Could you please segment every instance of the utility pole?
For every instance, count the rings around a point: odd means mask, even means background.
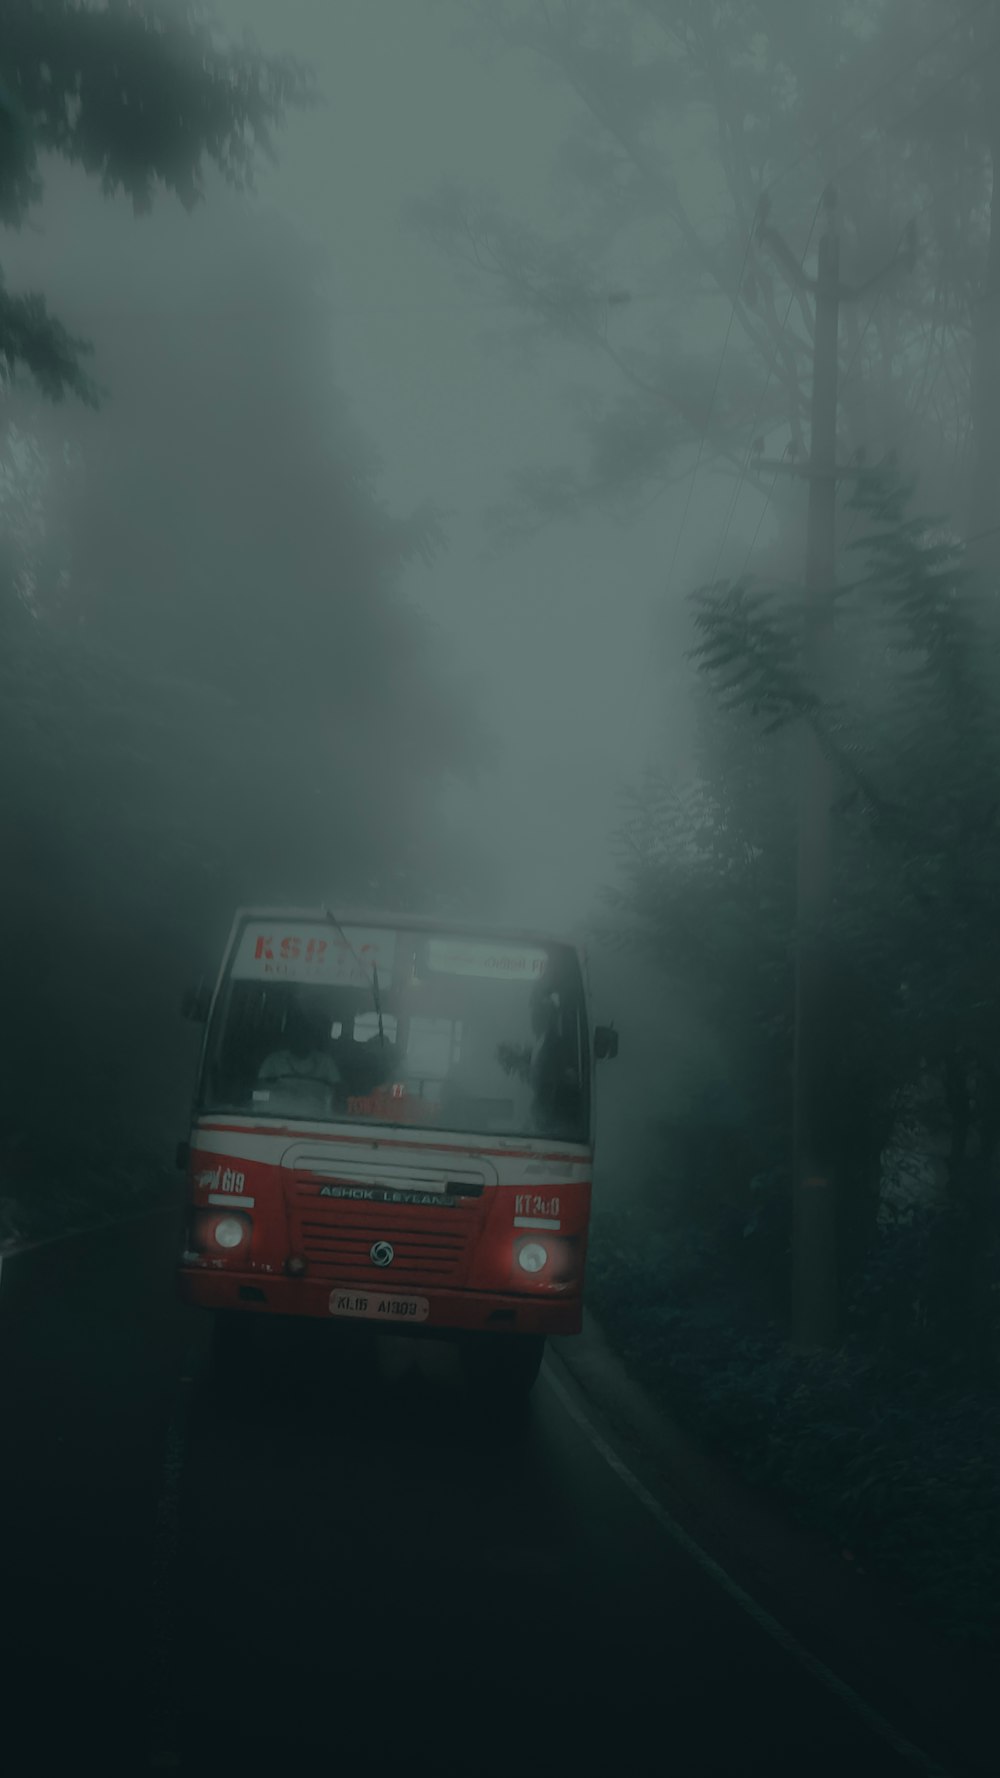
[[[1000,490],[1000,65],[1000,18],[990,16],[977,22],[975,29],[984,85],[983,109],[991,171],[991,188],[987,258],[984,281],[974,311],[972,414],[973,452],[966,479],[969,493],[966,530],[973,562],[995,582],[1000,576],[1000,535],[996,530],[997,495]]]
[[[832,905],[832,810],[836,775],[812,725],[805,726],[799,768],[792,1133],[792,1241],[791,1330],[793,1344],[801,1348],[833,1346],[838,1330],[836,1130],[832,1083],[832,967],[828,929]],[[838,469],[836,458],[839,311],[842,300],[854,300],[863,292],[841,285],[835,191],[829,187],[822,198],[826,224],[820,242],[816,280],[808,279],[781,236],[768,225],[766,206],[759,216],[757,232],[794,282],[815,294],[815,318],[809,466],[769,465],[805,476],[809,483],[802,663],[805,680],[821,699],[829,679],[836,577],[836,493],[838,479],[855,472]],[[889,265],[862,288],[866,292],[899,264],[911,264],[916,250],[912,228]]]
[[[835,1342],[838,1316],[836,1196],[828,1105],[832,1058],[830,1051],[830,956],[826,929],[831,909],[831,808],[834,796],[834,774],[812,726],[806,728],[800,760],[797,877],[797,916],[793,1106],[792,1338],[797,1345],[828,1346]],[[806,681],[822,697],[829,666],[836,567],[836,434],[838,395],[839,253],[835,199],[828,193],[825,230],[820,239],[816,285],[806,564],[806,605],[803,630],[803,667]]]

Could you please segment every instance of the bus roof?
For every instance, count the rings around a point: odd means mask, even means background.
[[[504,940],[542,946],[563,946],[579,951],[584,948],[581,939],[566,935],[558,935],[538,930],[505,926],[497,922],[453,920],[446,916],[413,915],[381,910],[350,908],[331,909],[324,906],[300,907],[267,905],[246,907],[236,910],[234,929],[247,920],[287,920],[350,926],[385,927],[430,933],[443,931],[464,938],[478,937],[494,941]]]

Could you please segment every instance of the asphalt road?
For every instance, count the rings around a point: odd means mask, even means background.
[[[0,1362],[3,1378],[0,1763],[11,1772],[370,1772],[767,1774],[769,1778],[954,1772],[898,1744],[779,1638],[672,1536],[557,1360],[546,1366],[523,1418],[497,1422],[468,1399],[448,1349],[389,1340],[369,1349],[322,1325],[306,1343],[269,1339],[238,1389],[212,1377],[206,1319],[173,1301],[173,1228],[164,1218],[6,1261],[0,1280]]]

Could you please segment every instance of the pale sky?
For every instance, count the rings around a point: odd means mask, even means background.
[[[312,64],[328,103],[320,111],[292,118],[280,145],[280,167],[260,177],[259,192],[330,246],[334,252],[334,372],[383,462],[382,491],[391,506],[405,508],[428,498],[445,510],[450,547],[429,571],[413,569],[406,588],[440,626],[440,646],[479,690],[488,724],[503,743],[503,763],[462,807],[471,827],[503,850],[523,913],[551,922],[584,914],[609,870],[607,852],[622,786],[641,765],[652,737],[662,680],[649,649],[650,613],[661,595],[683,502],[672,494],[627,529],[599,518],[582,528],[559,528],[496,562],[484,561],[480,516],[512,467],[570,459],[579,452],[561,395],[568,382],[590,380],[590,367],[557,350],[537,376],[519,378],[489,346],[487,334],[507,319],[489,289],[464,289],[452,266],[400,224],[401,205],[448,177],[491,187],[510,210],[539,224],[556,220],[549,167],[572,111],[568,99],[523,58],[487,61],[457,38],[458,7],[435,0],[225,0],[220,14],[234,33],[249,27],[263,48],[285,49]],[[703,488],[684,529],[690,543],[712,498]]]
[[[473,693],[498,751],[495,769],[451,802],[471,836],[502,861],[511,918],[559,927],[585,917],[612,871],[609,843],[620,818],[620,796],[650,754],[659,721],[678,727],[677,700],[650,645],[654,614],[662,603],[687,489],[670,489],[637,520],[621,526],[603,518],[553,530],[498,560],[484,560],[483,509],[502,494],[510,470],[581,457],[565,392],[600,376],[590,361],[554,346],[528,375],[519,375],[486,337],[514,318],[490,289],[464,286],[454,267],[400,221],[405,200],[430,194],[443,177],[488,187],[518,217],[557,228],[562,220],[550,166],[572,111],[567,97],[522,57],[487,61],[455,35],[460,8],[439,0],[220,0],[220,16],[231,36],[250,28],[262,48],[287,51],[313,65],[326,105],[293,116],[277,142],[279,165],[261,172],[257,196],[330,251],[330,370],[380,460],[379,494],[398,513],[430,500],[444,512],[449,547],[430,568],[408,569],[403,588],[431,620],[440,657]],[[198,231],[224,229],[229,195],[212,190],[207,207],[189,219],[167,198],[139,222],[73,174],[60,202],[51,197],[35,229],[12,238],[7,262],[12,284],[38,283],[72,326],[77,292],[114,306],[114,263],[150,254],[150,230],[169,257],[172,291],[183,290],[185,242],[192,241],[191,304],[196,311]],[[701,575],[720,497],[705,473],[696,488],[676,566],[676,600]]]

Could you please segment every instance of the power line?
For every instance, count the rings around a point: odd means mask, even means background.
[[[893,87],[962,27],[973,23],[980,15],[994,6],[996,0],[981,0],[969,13],[958,18],[922,47],[910,61],[894,69],[893,73],[870,92],[838,123],[822,134],[806,151],[787,164],[768,184],[767,189],[772,190],[801,166],[805,158],[817,155],[828,142],[835,139],[875,100]],[[894,128],[923,108],[934,97],[975,65],[978,55],[972,62],[935,88],[929,97],[895,120]],[[872,150],[867,146],[849,161],[840,166],[832,177],[838,178]]]
[[[873,323],[881,302],[885,294],[884,286],[876,295],[850,358],[843,372],[843,382],[846,384],[859,360],[866,336]]]
[[[818,154],[831,141],[835,140],[871,105],[893,87],[961,28],[971,24],[994,4],[994,0],[981,0],[966,16],[955,20],[925,44],[913,57],[867,93],[840,121],[822,134],[803,152],[787,163],[764,187],[771,192],[803,166],[805,160]],[[486,311],[516,309],[521,306],[517,298],[503,297],[492,299],[480,299],[473,305],[466,301],[374,301],[348,304],[332,303],[327,311],[342,319],[362,318],[369,314],[465,313],[472,307]],[[976,66],[981,57],[976,55],[933,88],[931,92],[896,118],[893,123],[894,128],[927,107],[944,91]],[[840,178],[874,150],[869,143],[840,165],[831,176]],[[638,304],[651,305],[663,301],[659,292],[629,292],[629,307]],[[727,338],[735,317],[731,316]]]
[[[690,510],[695,486],[703,455],[706,440],[713,415],[725,359],[732,333],[753,241],[753,227],[748,232],[743,258],[734,289],[728,322],[717,364],[705,423],[700,434],[698,452],[675,541],[667,576],[667,585],[671,584]]]
[[[865,338],[872,324],[885,292],[884,287],[877,294],[872,304],[866,321],[843,374],[845,384],[851,374],[861,352]],[[776,470],[761,509],[752,539],[743,564],[741,579],[747,575],[750,563],[757,545],[762,527],[778,477]],[[787,323],[794,297],[793,295],[786,310],[783,326]]]
[[[790,294],[769,365],[763,388],[755,409],[751,432],[755,436],[783,338],[785,334],[796,295],[794,289]],[[717,580],[723,552],[736,511],[745,476],[745,472],[738,483],[720,539],[712,579]],[[743,572],[745,573],[776,483],[777,477],[776,471],[768,490]],[[822,194],[816,205],[800,261],[800,265],[803,269],[823,201]]]
[[[894,86],[963,25],[970,24],[995,1],[981,0],[965,18],[955,20],[920,50],[916,55],[873,90],[838,124],[825,133],[802,155],[783,169],[767,187],[771,190],[833,139],[871,103]],[[931,93],[894,120],[894,128],[924,108],[975,65],[980,57],[975,57],[933,88]],[[795,298],[792,292],[776,339],[763,390],[755,412],[752,432],[756,429]],[[691,505],[696,477],[701,464],[706,436],[704,432],[700,438],[698,457],[672,555],[668,581],[672,578]],[[711,414],[736,313],[736,307],[752,240],[751,232],[719,362],[710,410]],[[729,508],[716,557],[716,574],[735,513],[745,477],[741,477]],[[777,479],[775,473],[765,501],[744,566],[746,573]],[[832,179],[838,179],[873,151],[870,144],[835,169]],[[814,213],[802,259],[803,266],[811,242],[822,198]],[[860,347],[877,310],[880,295],[875,300],[856,350]]]
[[[893,85],[903,74],[907,73],[952,34],[959,25],[972,23],[994,0],[982,0],[980,4],[965,18],[954,22],[934,39],[914,58],[879,87],[835,130],[828,132],[808,152],[813,153],[842,129],[866,104]],[[930,93],[894,120],[894,128],[925,109],[958,80],[971,71],[982,58],[978,55],[965,62],[944,80],[937,83]],[[864,341],[877,313],[885,292],[881,290],[876,296],[844,374],[845,380],[849,377],[859,357]],[[766,497],[742,571],[746,575],[777,479],[776,472]],[[839,179],[873,151],[869,144],[838,167],[832,175],[833,179]],[[935,202],[933,193],[915,214],[922,215]],[[781,334],[786,326],[794,300],[793,294],[782,323]],[[798,165],[800,161],[791,164],[772,184],[776,184]],[[724,533],[724,543],[735,509],[734,501]],[[769,382],[774,362],[773,358],[767,374]],[[721,543],[716,562],[721,556]],[[816,227],[814,214],[812,228]]]
[[[972,23],[993,1],[983,0],[964,18],[955,20],[920,49],[917,54],[866,95],[835,127],[831,128],[768,183],[766,189],[771,190],[834,139],[871,104],[897,84],[964,25]],[[692,470],[683,472],[691,477],[667,572],[667,585],[671,585],[691,509],[695,487],[703,458],[753,239],[750,230],[717,365],[706,422],[699,438],[697,457]],[[754,415],[752,434],[756,431],[797,293],[792,290],[775,342],[765,381]],[[922,110],[974,66],[975,58],[935,85],[931,93],[894,119],[894,129]],[[716,576],[747,473],[744,467],[731,502],[716,559]],[[747,573],[777,481],[776,470],[761,509],[742,573]],[[839,166],[831,178],[838,179],[873,151],[871,143]],[[848,369],[852,368],[877,311],[880,296],[875,299]],[[822,197],[814,212],[801,262],[804,266],[822,202]]]
[[[769,509],[771,500],[778,477],[778,471],[774,471],[771,484],[762,503],[756,526],[742,567],[740,579],[745,578],[749,571],[749,566],[758,542],[765,517]]]
[[[714,411],[726,355],[731,337],[753,241],[753,227],[748,231],[742,262],[734,288],[726,330],[716,367],[706,418],[700,435],[697,456],[691,470],[683,473],[691,477],[666,576],[667,588],[671,585],[690,511],[696,484],[703,457],[705,444]],[[645,691],[648,684],[653,650],[648,650],[646,658],[646,672],[641,693],[636,702],[639,709],[645,702]]]

